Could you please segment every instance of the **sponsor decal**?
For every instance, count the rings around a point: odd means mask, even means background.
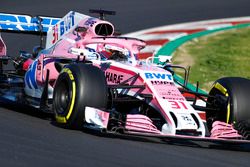
[[[183,115],[181,116],[184,121],[188,122],[192,122],[193,120],[189,117],[191,116]]]
[[[74,77],[70,69],[69,68],[65,68],[61,71],[64,72],[66,72],[69,76],[70,80],[74,81]]]
[[[167,85],[171,83],[167,81],[166,81],[152,80],[151,83],[153,85]]]
[[[55,25],[52,29],[53,40],[52,41],[53,45],[58,39],[58,25]]]
[[[105,72],[105,76],[107,81],[110,82],[117,84],[120,84],[123,79],[123,77],[125,76],[116,74],[109,72]]]
[[[61,36],[66,32],[72,27],[75,25],[74,16],[75,16],[75,12],[72,12],[64,18],[60,23],[60,36]]]
[[[89,18],[85,23],[84,25],[92,27],[96,22],[96,20],[95,22],[96,18]]]
[[[221,84],[217,82],[215,85],[212,86],[217,89],[226,96],[228,96],[228,93],[226,88],[221,85]]]
[[[70,12],[69,14],[64,17],[62,21],[61,21],[52,28],[52,33],[53,37],[52,44],[54,44],[57,40],[58,42],[59,37],[63,36],[66,33],[75,25],[75,12]]]
[[[171,96],[169,95],[167,96],[162,96],[163,99],[172,100],[181,100],[182,101],[186,99],[183,98],[178,96],[174,97],[172,94]]]
[[[146,78],[152,80],[150,79],[155,80],[167,80],[172,81],[173,79],[171,74],[162,73],[152,72],[146,72],[145,75]]]

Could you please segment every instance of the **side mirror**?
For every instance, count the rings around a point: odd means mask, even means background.
[[[158,58],[161,63],[167,63],[171,62],[171,57],[166,55],[159,55]]]
[[[83,27],[76,27],[75,30],[77,32],[86,32],[87,30],[87,28]]]

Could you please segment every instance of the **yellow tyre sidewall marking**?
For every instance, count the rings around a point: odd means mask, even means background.
[[[66,116],[66,117],[61,116],[57,115],[56,114],[56,118],[57,122],[62,123],[66,123],[67,121],[70,117],[72,113],[74,107],[76,95],[76,86],[75,82],[74,77],[70,69],[69,68],[65,68],[62,70],[62,74],[63,72],[67,73],[69,77],[72,82],[72,95],[70,107],[67,115]]]
[[[59,123],[66,123],[67,122],[65,117],[60,116],[56,114],[56,121]]]
[[[227,109],[227,116],[226,123],[229,123],[230,113],[230,102],[228,102]]]
[[[218,90],[227,97],[229,96],[226,88],[221,85],[221,84],[217,82],[217,83],[214,84],[216,85],[212,86]],[[230,103],[228,100],[227,108],[227,112],[226,123],[229,123],[230,115],[230,111],[231,113],[230,108]]]

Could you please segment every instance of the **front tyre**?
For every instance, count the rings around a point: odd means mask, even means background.
[[[85,108],[86,106],[104,109],[107,107],[107,99],[108,101],[107,92],[107,86],[105,77],[102,71],[98,68],[92,65],[88,65],[80,63],[78,64],[70,64],[63,68],[57,80],[54,88],[53,101],[53,110],[55,114],[56,122],[61,126],[65,128],[76,129],[81,129],[85,120]]]
[[[244,134],[245,137],[248,136],[248,129],[250,129],[250,124],[247,123],[250,122],[250,103],[249,99],[250,91],[250,80],[244,78],[236,77],[225,77],[227,78],[222,78],[216,81],[213,87],[209,93],[209,95],[210,95],[216,98],[209,97],[211,98],[208,98],[208,107],[217,108],[219,108],[219,111],[207,112],[207,116],[206,114],[208,128],[211,130],[213,121],[221,121],[226,123],[233,124],[239,131],[238,126],[243,126],[244,124],[244,128],[241,127],[241,134]]]

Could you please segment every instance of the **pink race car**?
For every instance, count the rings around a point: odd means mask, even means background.
[[[187,71],[182,67],[169,64],[165,56],[155,57],[150,57],[146,60],[139,60],[137,56],[145,46],[145,42],[139,39],[116,36],[113,25],[104,19],[104,15],[115,13],[111,11],[97,10],[90,10],[101,15],[99,19],[75,12],[70,12],[61,19],[48,17],[32,17],[25,15],[17,15],[0,13],[0,31],[41,34],[41,46],[35,47],[33,54],[21,52],[20,56],[13,58],[6,56],[6,47],[4,41],[0,37],[1,73],[1,98],[29,105],[41,109],[42,111],[54,113],[57,124],[66,128],[79,129],[86,128],[111,133],[129,134],[165,138],[176,138],[219,142],[229,141],[248,144],[250,123],[250,104],[248,99],[250,92],[250,81],[243,78],[222,78],[216,81],[209,94],[199,92],[198,86],[196,91],[190,89],[187,85],[187,72],[186,72],[184,84],[175,80],[174,68],[181,68]],[[4,70],[2,64],[9,60],[13,61],[15,70]],[[45,48],[43,48],[43,34],[47,35]],[[160,63],[154,64],[156,58]]]

